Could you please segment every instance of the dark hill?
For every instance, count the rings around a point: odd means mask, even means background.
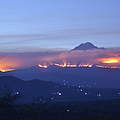
[[[71,50],[89,50],[98,49],[102,49],[104,48],[99,48],[91,43],[89,42],[85,42],[87,43],[83,43]]]
[[[25,103],[38,102],[49,102],[66,101],[88,101],[109,99],[120,98],[119,91],[119,89],[108,89],[90,88],[75,87],[67,86],[62,86],[58,84],[50,82],[38,80],[34,80],[28,81],[21,80],[15,77],[9,76],[4,76],[0,77],[0,96],[2,92],[5,93],[5,91],[9,89],[10,90],[14,93],[11,94],[20,94],[21,98],[20,97],[19,102]]]

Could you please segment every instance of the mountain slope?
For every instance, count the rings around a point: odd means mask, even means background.
[[[4,76],[0,77],[0,92],[3,91],[7,90],[9,89],[13,91],[13,94],[19,94],[23,97],[20,98],[20,102],[24,103],[35,102],[47,102],[64,101],[89,101],[93,100],[108,99],[120,98],[119,91],[119,89],[103,89],[87,88],[75,87],[65,86],[61,86],[61,85],[50,82],[37,80],[25,81],[19,79],[15,77],[9,76]]]
[[[99,48],[91,43],[89,42],[85,42],[87,43],[83,43],[71,50],[89,50],[98,49],[102,49],[104,48]]]
[[[5,74],[4,72],[3,75],[8,75],[15,76],[21,79],[26,80],[38,79],[46,81],[51,81],[56,83],[60,83],[62,85],[66,84],[69,85],[80,85],[84,87],[101,88],[120,88],[120,69],[101,68],[94,67],[90,68],[86,67],[66,68],[64,68],[52,66],[46,69],[37,67],[33,67],[31,68],[18,70],[9,72]],[[1,74],[2,76],[2,73]]]

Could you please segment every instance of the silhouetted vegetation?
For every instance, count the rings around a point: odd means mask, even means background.
[[[0,120],[119,120],[120,118],[120,100],[112,100],[110,101],[103,101],[85,102],[69,102],[51,103],[27,104],[22,105],[24,104],[19,105],[15,104],[11,105],[7,104],[6,105],[1,107],[2,104],[0,104]]]
[[[1,79],[0,86],[1,86],[0,91],[0,120],[120,120],[120,94],[119,89],[100,89],[84,88],[68,87],[63,86],[50,82],[45,82],[37,80],[26,82],[18,79],[14,77],[8,77],[10,76],[6,77],[2,77]],[[28,101],[24,103],[24,101],[25,96]],[[52,93],[58,93],[56,94],[48,94],[49,92]],[[89,98],[94,98],[94,97],[98,99],[91,99]],[[32,102],[27,102],[29,101],[30,98]],[[89,93],[87,94],[82,94],[84,93]],[[85,98],[87,99],[82,99]]]

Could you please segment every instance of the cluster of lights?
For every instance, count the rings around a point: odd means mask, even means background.
[[[80,90],[81,93],[82,91],[84,95],[87,96],[88,94],[88,92],[85,92],[80,86],[80,84],[78,87]],[[102,95],[99,91],[96,95],[97,97],[101,97]],[[120,93],[119,94],[120,96]]]

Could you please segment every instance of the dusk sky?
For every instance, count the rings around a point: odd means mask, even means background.
[[[1,0],[0,3],[0,52],[17,51],[38,51],[42,49],[57,48],[62,48],[69,49],[73,48],[81,43],[89,41],[98,46],[103,47],[120,47],[120,0]]]

